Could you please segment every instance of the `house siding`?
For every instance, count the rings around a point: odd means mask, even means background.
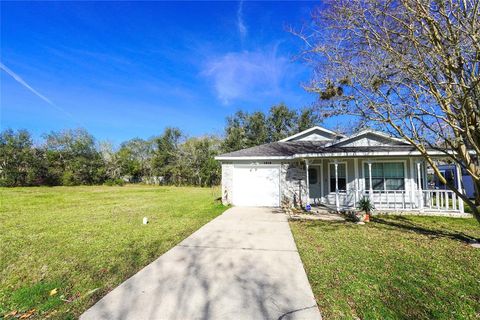
[[[225,206],[226,205],[232,204],[233,181],[233,163],[222,163],[222,202]]]
[[[329,167],[330,163],[337,161],[346,163],[347,167],[347,194],[340,194],[340,201],[343,205],[350,206],[355,206],[355,192],[358,188],[360,192],[365,190],[365,180],[363,166],[369,161],[400,161],[405,162],[406,174],[406,179],[405,186],[407,193],[407,198],[406,200],[410,208],[414,198],[413,192],[417,192],[418,188],[416,178],[416,160],[408,158],[382,158],[346,159],[339,158],[335,159],[324,159],[316,163],[321,164],[322,172],[323,193],[321,195],[323,203],[330,205],[335,205],[335,191],[330,191],[329,184],[330,175]],[[301,161],[282,162],[278,161],[272,161],[271,164],[280,166],[280,201],[282,206],[295,207],[304,206],[312,201],[307,199],[307,192],[305,164]],[[255,162],[247,161],[236,161],[234,162],[222,163],[222,202],[225,204],[232,204],[233,186],[233,174],[234,164],[252,164]],[[355,162],[357,162],[357,170],[355,170]]]

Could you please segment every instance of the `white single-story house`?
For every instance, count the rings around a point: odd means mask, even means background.
[[[321,127],[314,127],[279,141],[220,155],[215,158],[221,162],[222,170],[222,199],[224,203],[239,206],[297,207],[322,206],[339,211],[355,208],[357,201],[363,197],[368,197],[374,202],[375,210],[448,214],[449,215],[464,215],[464,205],[462,200],[450,190],[427,190],[426,165],[420,153],[407,142],[378,131],[364,130],[350,136],[346,136]],[[428,152],[433,156],[446,157],[442,152],[433,149]]]

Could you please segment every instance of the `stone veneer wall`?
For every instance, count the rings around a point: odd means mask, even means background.
[[[303,207],[307,204],[306,174],[305,169],[303,164],[299,162],[292,162],[290,163],[282,163],[281,168],[280,176],[281,190],[280,188],[281,196],[281,207]]]

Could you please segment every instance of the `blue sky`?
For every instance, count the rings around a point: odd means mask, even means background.
[[[67,128],[84,127],[100,140],[109,140],[116,143],[135,137],[147,138],[161,133],[166,126],[177,126],[189,135],[222,134],[226,116],[238,110],[267,110],[273,104],[284,102],[291,107],[300,108],[311,104],[315,97],[303,91],[300,84],[309,80],[310,71],[305,65],[291,60],[301,47],[301,41],[284,30],[289,25],[298,26],[309,17],[310,10],[318,3],[309,2],[26,2],[1,2],[1,98],[1,128],[27,128],[38,138],[41,133]]]

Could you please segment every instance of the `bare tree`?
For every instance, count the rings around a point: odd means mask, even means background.
[[[322,7],[314,11],[310,23],[301,29],[291,31],[304,40],[305,47],[300,56],[314,67],[314,77],[305,89],[319,94],[318,105],[323,116],[342,115],[352,115],[369,125],[385,130],[408,141],[420,152],[442,182],[446,184],[471,207],[476,218],[480,222],[480,170],[478,163],[480,148],[480,0],[448,1],[436,0],[327,0]],[[432,148],[439,150],[454,163],[462,167],[473,179],[476,191],[475,204],[443,177],[436,163],[427,152]]]

